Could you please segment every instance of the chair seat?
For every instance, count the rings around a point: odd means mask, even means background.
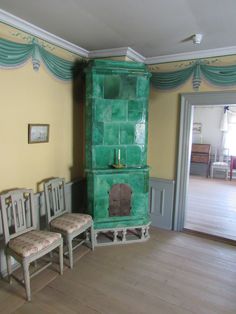
[[[214,167],[223,168],[226,169],[224,168],[229,168],[229,166],[227,162],[213,162],[212,165]]]
[[[76,230],[78,230],[90,222],[92,223],[92,218],[90,215],[84,214],[79,214],[68,213],[61,215],[62,216],[56,218],[51,221],[51,227],[55,228],[55,229],[59,230],[68,234],[72,233]]]
[[[33,230],[23,234],[17,237],[10,240],[7,246],[18,254],[23,257],[28,257],[36,253],[38,253],[42,250],[45,249],[55,242],[59,239],[61,238],[61,234],[59,233],[44,231]]]

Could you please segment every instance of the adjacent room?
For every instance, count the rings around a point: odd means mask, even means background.
[[[163,314],[236,313],[236,196],[236,145],[236,78],[235,1],[195,0],[131,0],[107,1],[79,0],[57,1],[0,0],[0,58],[1,112],[0,135],[1,153],[0,174],[0,313],[40,313]]]
[[[235,171],[233,166],[236,152],[235,147],[235,126],[236,108],[234,105],[230,106],[222,105],[217,106],[211,105],[209,106],[194,106],[193,116],[192,142],[190,172],[188,196],[188,200],[184,227],[187,229],[221,237],[232,240],[236,240],[236,207],[234,194],[235,190]]]

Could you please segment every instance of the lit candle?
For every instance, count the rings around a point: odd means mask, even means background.
[[[120,164],[120,149],[118,149],[118,164]]]

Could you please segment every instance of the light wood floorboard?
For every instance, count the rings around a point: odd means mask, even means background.
[[[184,227],[188,229],[206,233],[217,236],[234,240],[236,241],[236,180],[229,181],[229,180],[207,178],[195,176],[191,176],[189,182],[188,198],[185,219],[185,223]]]
[[[151,233],[151,238],[148,242],[119,246],[95,248],[94,252],[90,252],[77,261],[73,270],[66,269],[63,276],[58,276],[39,291],[34,294],[31,303],[23,302],[17,309],[13,307],[12,313],[22,314],[33,313],[74,313],[93,314],[97,313],[108,314],[140,314],[144,313],[153,314],[187,314],[191,313],[202,314],[236,314],[236,251],[234,246],[196,237],[188,234],[160,230],[152,228]],[[11,296],[14,300],[14,290]]]

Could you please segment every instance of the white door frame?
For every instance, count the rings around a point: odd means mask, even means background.
[[[174,218],[173,229],[176,231],[181,231],[184,227],[185,212],[186,208],[189,177],[190,159],[192,138],[192,134],[193,110],[194,106],[225,105],[229,105],[236,104],[236,91],[224,91],[220,92],[216,92],[188,93],[181,94],[180,124],[179,125],[179,143],[178,150],[177,169],[176,182],[175,199]]]

